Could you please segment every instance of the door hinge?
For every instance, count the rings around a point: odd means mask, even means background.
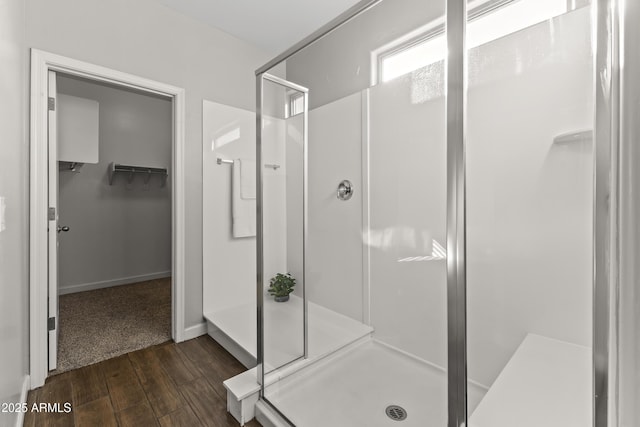
[[[56,105],[55,98],[53,97],[48,97],[48,110],[53,111],[55,111],[55,103]]]
[[[56,326],[56,318],[54,317],[49,317],[48,320],[48,330],[50,331],[55,330]]]
[[[48,220],[52,221],[55,220],[56,220],[56,208],[54,207],[49,207],[48,210]]]

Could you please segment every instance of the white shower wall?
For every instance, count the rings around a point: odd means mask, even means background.
[[[592,278],[593,144],[590,138],[564,144],[553,141],[559,135],[593,129],[593,73],[591,40],[590,11],[587,7],[483,46],[472,52],[470,66],[476,70],[468,97],[467,184],[468,369],[470,377],[489,386],[528,332],[584,346],[591,346],[592,326]]]
[[[268,165],[278,165],[277,169],[265,166],[263,172],[263,188],[264,200],[263,204],[264,254],[264,265],[265,287],[268,287],[269,280],[278,273],[288,272],[287,257],[287,245],[290,226],[288,222],[287,207],[289,193],[287,189],[287,168],[286,121],[282,118],[270,116],[264,116],[263,121],[263,131],[262,135],[263,147],[263,164]]]
[[[369,243],[370,251],[371,323],[379,340],[441,366],[446,366],[446,267],[444,259],[425,259],[433,254],[434,240],[444,247],[446,234],[446,161],[445,104],[442,97],[426,102],[415,101],[414,96],[423,86],[419,72],[375,87],[370,90],[370,220]]]
[[[488,388],[528,332],[582,345],[590,346],[591,322],[591,153],[588,139],[566,147],[552,144],[556,135],[591,129],[592,124],[590,20],[588,8],[583,8],[471,50],[467,153],[468,197],[469,370],[471,379]],[[442,61],[405,76],[311,110],[309,125],[309,251],[307,255],[307,294],[312,301],[359,320],[369,311],[376,339],[446,369],[446,273],[443,255],[446,233],[446,149],[444,85],[444,69]],[[339,202],[335,196],[335,186],[344,177],[356,183],[356,195],[350,202]],[[369,172],[361,166],[368,138]],[[369,201],[361,199],[363,187],[369,187]],[[360,179],[369,174],[369,183]]]
[[[217,157],[229,160],[242,159],[255,160],[255,112],[204,100],[203,105],[203,276],[203,312],[206,317],[210,314],[256,302],[256,237],[236,238],[232,237],[232,209],[231,196],[233,164],[217,164]],[[266,168],[263,175],[265,195],[264,208],[265,236],[265,276],[269,277],[287,270],[286,265],[287,216],[284,208],[286,201],[285,178],[286,174],[285,151],[285,120],[274,117],[266,117],[263,133],[265,163],[281,165],[277,170]]]
[[[585,8],[500,39],[471,51],[467,146],[468,310],[469,378],[489,387],[528,332],[583,345],[590,346],[591,322],[591,198],[592,178],[590,141],[584,141],[565,146],[553,145],[554,136],[592,128],[591,54],[589,9]],[[371,89],[370,162],[371,184],[371,316],[376,338],[442,367],[446,367],[446,280],[444,260],[406,260],[431,254],[426,241],[431,239],[444,245],[446,189],[445,106],[442,96],[442,67],[435,64],[428,75],[424,69]]]
[[[364,321],[363,294],[363,271],[362,214],[363,192],[361,159],[362,133],[361,94],[357,93],[309,112],[309,166],[308,170],[309,192],[307,275],[307,291],[309,300],[359,321]],[[337,198],[337,185],[344,179],[350,180],[355,189],[351,200],[342,201]]]
[[[361,159],[362,129],[362,95],[357,93],[350,96],[310,111],[309,115],[308,144],[308,225],[306,263],[306,293],[308,300],[358,321],[364,321],[362,214],[363,193]],[[303,167],[303,115],[286,118],[287,195],[287,269],[297,278],[303,278],[302,236],[303,232],[302,205]],[[355,193],[349,201],[337,200],[337,186],[344,178],[354,183]],[[300,286],[294,293],[302,297]]]
[[[303,185],[303,147],[304,115],[300,114],[286,119],[286,133],[285,137],[286,153],[286,210],[287,226],[286,245],[287,269],[297,281],[297,285],[293,293],[302,298],[304,268],[303,257]]]
[[[232,228],[231,215],[231,187],[232,165],[227,164],[217,165],[217,157],[232,160],[238,158],[255,159],[255,113],[250,111],[204,100],[203,105],[203,314],[214,312],[248,303],[255,303],[256,254],[254,238],[233,239],[231,232]]]

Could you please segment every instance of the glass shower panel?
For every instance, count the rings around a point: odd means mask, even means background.
[[[307,301],[308,349],[305,360],[287,366],[287,377],[271,387],[267,378],[262,397],[296,426],[381,426],[403,418],[403,426],[447,425],[447,381],[446,216],[445,51],[437,47],[444,36],[444,1],[384,0],[288,58],[277,70],[289,81],[309,89],[308,164],[300,173],[305,177],[308,205],[306,227],[287,218],[288,227],[301,229],[305,238],[304,267],[304,290]],[[417,41],[437,40],[426,48],[431,59],[425,63],[421,55],[404,55]],[[265,335],[265,355],[275,340]]]
[[[468,71],[466,160],[467,302],[468,386],[470,425],[478,427],[500,427],[510,425],[559,427],[592,425],[592,346],[593,124],[593,59],[591,10],[585,2],[522,0],[504,3],[498,9],[470,9],[467,25]]]
[[[304,100],[304,92],[290,88],[280,82],[264,77],[263,81],[262,98],[261,166],[262,178],[262,224],[263,302],[262,307],[263,345],[263,366],[264,374],[303,357],[305,350],[305,323],[303,245],[303,157],[304,109],[298,100]]]

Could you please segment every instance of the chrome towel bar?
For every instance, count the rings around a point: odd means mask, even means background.
[[[234,162],[233,160],[225,159],[218,157],[217,159],[217,163],[218,165],[225,164],[233,164]],[[265,164],[264,166],[265,168],[269,168],[275,170],[279,169],[281,166],[277,164]]]

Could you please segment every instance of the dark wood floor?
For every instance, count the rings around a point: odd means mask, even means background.
[[[235,427],[239,425],[226,410],[226,390],[223,385],[223,381],[246,370],[243,366],[207,335],[177,344],[171,342],[141,350],[48,378],[44,386],[28,393],[28,407],[41,403],[59,404],[60,412],[27,412],[24,427],[57,426],[198,426]],[[65,403],[71,403],[71,412],[65,413]],[[254,420],[246,426],[257,427],[261,425]]]

